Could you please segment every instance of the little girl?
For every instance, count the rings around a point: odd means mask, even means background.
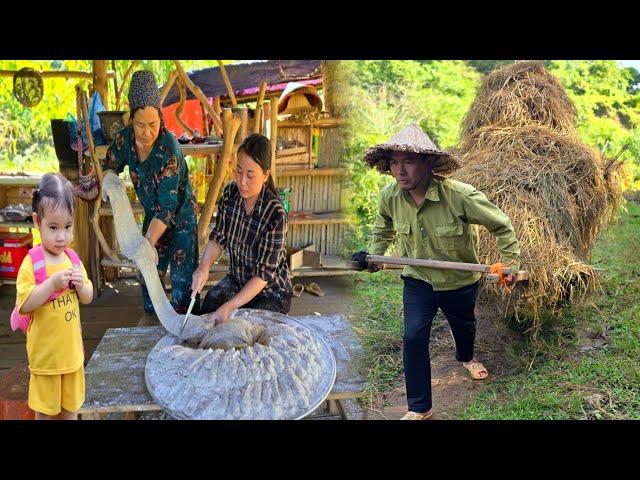
[[[93,287],[82,264],[75,253],[68,248],[73,238],[73,223],[74,195],[70,182],[59,174],[48,173],[43,176],[33,195],[33,221],[40,231],[42,246],[41,255],[44,259],[47,279],[37,285],[35,271],[39,269],[39,265],[34,265],[31,258],[39,256],[31,253],[24,258],[18,273],[16,307],[20,314],[30,314],[32,318],[27,330],[27,350],[30,372],[28,406],[36,412],[36,419],[77,419],[77,412],[85,400],[84,353],[79,314],[79,303],[89,304],[93,297]],[[75,258],[75,262],[69,257],[70,253]],[[79,268],[74,268],[73,263],[79,264]]]

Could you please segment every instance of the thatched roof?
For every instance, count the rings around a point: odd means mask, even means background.
[[[279,93],[285,89],[288,83],[294,81],[316,85],[321,84],[321,75],[320,60],[270,60],[263,62],[259,62],[225,65],[225,70],[237,98],[257,95],[262,80],[267,82],[267,93]],[[228,97],[227,89],[220,73],[219,66],[196,71],[188,74],[189,78],[200,88],[207,97],[215,97],[219,96],[223,99]],[[163,107],[179,102],[179,94],[177,85],[173,85],[164,102]],[[196,97],[187,89],[187,101]]]

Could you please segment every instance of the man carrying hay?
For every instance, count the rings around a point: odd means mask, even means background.
[[[374,146],[365,152],[365,162],[383,173],[391,173],[397,182],[385,187],[380,194],[379,211],[373,228],[370,255],[383,255],[397,236],[399,256],[471,263],[478,263],[478,225],[483,225],[496,238],[503,260],[510,263],[513,273],[506,278],[508,284],[513,284],[519,264],[520,249],[510,220],[501,210],[487,200],[486,196],[470,185],[437,175],[454,171],[461,165],[453,155],[439,149],[417,125],[410,125],[391,138],[388,142]],[[432,416],[431,377],[429,351],[429,340],[432,321],[440,307],[448,320],[456,345],[456,358],[469,372],[473,379],[482,380],[488,376],[488,370],[474,358],[476,320],[474,311],[481,273],[477,272],[406,266],[402,272],[404,317],[403,359],[408,407],[404,420],[425,420]],[[353,255],[360,267],[373,272],[379,270],[381,266],[366,262],[367,251]]]

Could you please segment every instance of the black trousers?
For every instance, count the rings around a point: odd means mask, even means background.
[[[228,274],[219,282],[212,287],[207,293],[202,303],[199,314],[204,314],[213,312],[239,292],[242,288],[238,282]],[[285,314],[289,312],[292,298],[292,291],[287,292],[264,294],[260,293],[249,302],[242,307],[245,308],[251,308],[260,309],[278,312]]]
[[[476,320],[474,311],[478,292],[478,282],[466,287],[449,291],[434,291],[430,283],[402,276],[404,283],[403,295],[404,315],[403,358],[408,406],[410,411],[421,413],[428,411],[432,406],[431,381],[431,372],[429,352],[429,344],[432,322],[439,307],[443,311],[449,323],[456,345],[455,358],[461,362],[470,361],[473,357],[476,326]]]

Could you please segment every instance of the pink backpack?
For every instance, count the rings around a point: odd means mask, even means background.
[[[42,245],[31,248],[28,253],[31,257],[36,285],[39,285],[47,279],[45,260]],[[17,304],[11,315],[11,327],[13,331],[18,329],[26,334],[32,319],[32,314],[20,314]],[[77,254],[73,249],[65,248],[65,252],[71,261],[75,269],[80,269],[81,262]],[[48,301],[54,300],[66,290],[56,291],[49,297]]]

